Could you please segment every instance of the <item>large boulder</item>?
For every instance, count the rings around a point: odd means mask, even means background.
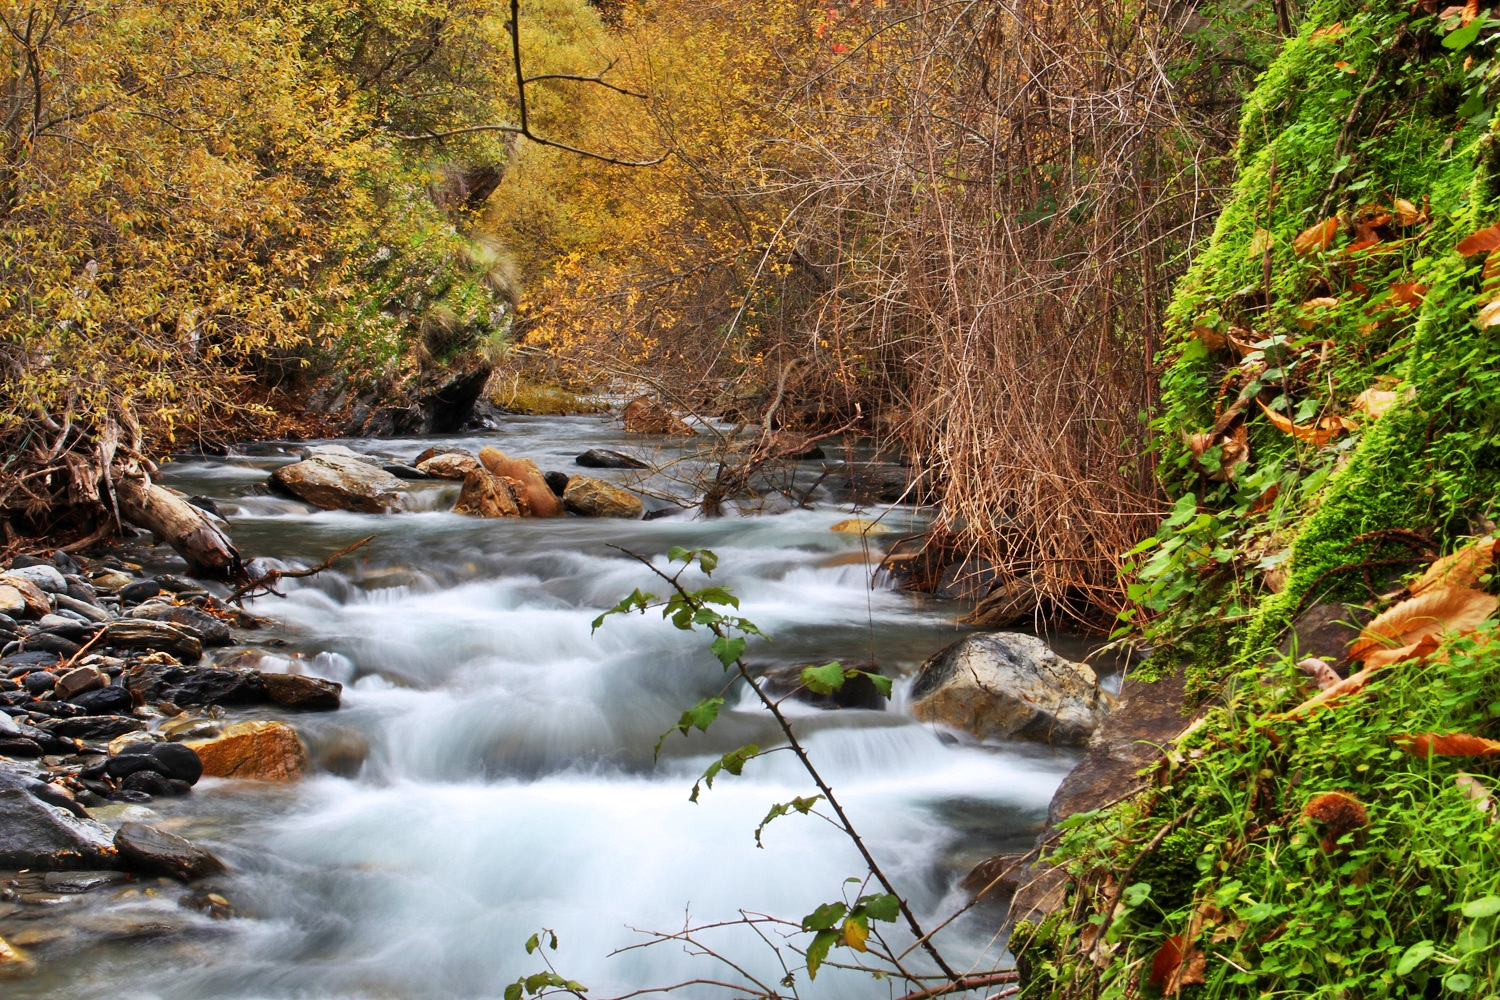
[[[468,473],[464,480],[460,495],[453,509],[455,513],[484,518],[519,517],[521,514],[515,490],[509,481],[493,474],[483,467],[477,467]]]
[[[474,456],[458,453],[442,453],[429,458],[419,463],[416,468],[420,472],[437,479],[454,480],[463,480],[471,471],[479,466],[479,461]]]
[[[985,739],[1035,739],[1072,746],[1086,742],[1108,712],[1110,697],[1100,689],[1096,675],[1090,667],[1061,658],[1039,638],[1023,634],[999,632],[971,635],[943,649],[924,664],[911,690],[912,712],[920,720],[953,726]]]
[[[131,870],[188,881],[222,873],[226,870],[222,861],[205,849],[179,836],[136,822],[127,822],[122,825],[115,835],[113,842],[123,863]]]
[[[21,787],[0,787],[0,869],[39,869],[44,870],[110,868],[117,863],[110,830],[98,822],[77,816],[65,808],[43,801]]]
[[[265,721],[249,721],[227,727],[218,737],[186,743],[199,754],[205,776],[273,781],[291,781],[300,778],[306,767],[306,752],[295,731],[284,723]]]
[[[545,517],[561,516],[564,512],[563,504],[546,480],[540,469],[533,460],[514,458],[490,446],[480,449],[478,459],[492,475],[513,481],[519,486],[517,493],[522,516]]]
[[[402,480],[378,467],[355,458],[336,455],[315,455],[305,460],[276,469],[271,478],[274,485],[317,507],[371,513],[386,513],[403,509],[407,499]]]
[[[626,406],[622,416],[625,431],[631,433],[652,434],[676,436],[690,436],[696,434],[691,427],[661,404],[644,395],[631,400]]]
[[[569,480],[562,499],[568,509],[583,516],[639,519],[644,509],[642,501],[632,493],[598,479],[584,476],[573,476]]]

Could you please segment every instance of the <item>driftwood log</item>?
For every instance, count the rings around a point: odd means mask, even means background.
[[[139,468],[123,470],[113,481],[120,519],[148,530],[165,541],[187,561],[192,572],[198,575],[236,581],[243,580],[245,573],[241,558],[226,533],[201,510],[162,486],[156,484]]]

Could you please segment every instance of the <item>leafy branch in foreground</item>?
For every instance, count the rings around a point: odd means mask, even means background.
[[[816,786],[819,794],[773,805],[754,833],[759,847],[767,823],[793,812],[809,816],[818,802],[826,803],[833,816],[816,813],[835,825],[858,850],[870,875],[884,892],[862,895],[855,900],[823,904],[801,921],[800,930],[814,934],[802,955],[809,978],[814,978],[834,946],[872,955],[887,964],[903,979],[928,991],[949,993],[973,988],[977,978],[956,972],[934,944],[854,826],[827,781],[816,768],[778,701],[757,682],[742,658],[749,635],[764,635],[754,623],[722,608],[739,610],[739,599],[717,584],[691,591],[682,585],[681,576],[695,564],[708,576],[718,565],[717,556],[709,550],[674,547],[667,554],[669,563],[682,563],[673,573],[665,572],[644,555],[613,546],[643,564],[672,589],[666,600],[638,589],[593,621],[596,629],[611,615],[658,608],[680,630],[706,627],[714,637],[711,649],[726,671],[733,670],[751,689],[776,722],[787,744],[780,749],[791,750]],[[870,921],[903,922],[942,974],[934,978],[906,968],[894,949],[887,947]],[[832,663],[803,668],[801,686],[817,694],[834,693],[848,680],[863,674],[887,697],[892,689],[889,677]],[[738,776],[748,761],[769,752],[751,743],[730,752],[711,764],[694,786],[690,799],[696,803],[702,785],[712,786],[712,781],[725,771]],[[705,732],[717,719],[725,699],[711,696],[688,709],[658,741],[656,752],[673,731],[688,735],[693,728]],[[862,965],[852,966],[882,977],[890,973]],[[790,988],[796,979],[789,969],[782,984]],[[656,940],[682,940],[680,935],[659,935]],[[922,981],[937,978],[942,984],[927,988]],[[735,967],[748,981],[754,978]]]

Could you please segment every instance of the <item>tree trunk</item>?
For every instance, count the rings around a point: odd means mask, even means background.
[[[200,510],[165,488],[151,482],[137,470],[119,476],[114,483],[121,519],[148,530],[167,541],[186,560],[194,574],[222,579],[239,580],[244,576],[243,564],[229,537]]]

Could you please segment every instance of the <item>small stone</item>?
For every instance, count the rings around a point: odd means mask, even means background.
[[[202,759],[205,776],[226,778],[243,778],[271,781],[290,781],[300,778],[306,767],[306,753],[294,730],[282,722],[252,721],[229,726],[218,738],[187,743]]]
[[[126,746],[120,754],[111,758],[106,764],[106,771],[114,777],[123,777],[140,770],[154,770],[171,779],[184,781],[190,786],[198,781],[203,772],[203,764],[197,753],[190,747],[180,743],[165,742],[161,743],[137,743]]]
[[[37,696],[53,689],[57,681],[57,676],[50,672],[38,670],[25,675],[22,681],[23,688],[33,696]]]
[[[564,497],[565,504],[569,510],[584,516],[626,518],[639,519],[644,509],[640,499],[630,492],[597,479],[584,476],[575,476],[570,478]]]
[[[123,604],[130,605],[136,604],[163,593],[161,585],[152,579],[129,584],[120,591],[120,598]]]
[[[194,606],[165,604],[152,601],[139,605],[128,614],[130,618],[163,622],[180,627],[198,639],[204,647],[218,647],[231,645],[232,635],[228,623]]]
[[[0,576],[0,585],[15,590],[21,597],[23,605],[19,610],[12,610],[0,605],[0,611],[15,618],[26,618],[37,619],[51,612],[51,603],[46,593],[29,580],[22,577],[7,574]]]
[[[159,666],[138,661],[122,677],[123,687],[140,696],[144,703],[169,702],[178,706],[264,704],[269,696],[259,673],[251,670],[174,666]]]
[[[9,585],[0,585],[0,613],[15,618],[23,618],[28,612],[28,606],[21,593],[16,587]]]
[[[462,480],[480,464],[476,457],[458,453],[444,453],[430,457],[417,465],[417,470],[434,478],[449,480]]]
[[[109,685],[77,695],[68,700],[80,707],[89,715],[112,715],[130,713],[133,709],[134,703],[130,692],[117,685]]]
[[[565,495],[567,484],[570,478],[567,474],[556,471],[548,471],[543,473],[543,479],[556,496],[560,498]]]
[[[97,623],[107,622],[112,616],[102,608],[88,601],[65,594],[54,594],[53,601],[60,610],[67,609]]]
[[[103,870],[99,871],[51,872],[45,874],[43,882],[46,889],[53,892],[68,894],[80,894],[128,880],[129,876],[125,872]]]
[[[273,702],[290,707],[313,711],[324,711],[335,710],[340,708],[342,687],[339,683],[309,676],[267,672],[259,674]]]
[[[55,696],[60,699],[70,700],[76,695],[106,686],[109,682],[108,676],[93,667],[77,667],[59,676],[54,687]]]
[[[128,791],[141,792],[153,797],[162,796],[172,796],[179,794],[166,777],[156,770],[148,768],[132,772],[121,780],[121,789]]]
[[[105,635],[101,642],[114,648],[133,649],[145,649],[168,653],[179,661],[187,663],[195,662],[202,658],[203,642],[183,627],[147,619],[121,618],[113,621],[105,626]]]
[[[40,744],[28,739],[11,737],[0,735],[0,757],[7,757],[13,759],[35,759],[41,757],[44,752]]]
[[[127,747],[137,744],[151,745],[158,741],[158,737],[151,733],[143,731],[137,731],[124,734],[109,741],[106,751],[112,756],[117,755],[125,751]]]
[[[40,800],[21,787],[0,787],[0,868],[11,869],[31,868],[36,870],[109,867],[114,860],[109,829],[94,821],[76,816],[66,809]]]
[[[358,458],[328,454],[317,454],[303,461],[279,468],[271,476],[274,485],[313,505],[324,509],[349,510],[370,513],[388,513],[404,509],[408,500],[402,480]]]
[[[62,573],[56,567],[44,564],[20,568],[13,568],[5,572],[7,576],[20,578],[29,581],[44,592],[52,594],[67,592],[67,582]]]
[[[832,526],[830,530],[841,533],[867,535],[880,535],[895,534],[894,529],[877,521],[857,518],[853,518],[840,521]]]
[[[112,570],[106,570],[90,577],[90,582],[97,590],[112,593],[117,593],[136,582],[135,578],[125,573]]]
[[[578,465],[590,468],[634,469],[644,469],[650,467],[648,463],[625,453],[607,449],[591,449],[576,457],[574,461]]]

